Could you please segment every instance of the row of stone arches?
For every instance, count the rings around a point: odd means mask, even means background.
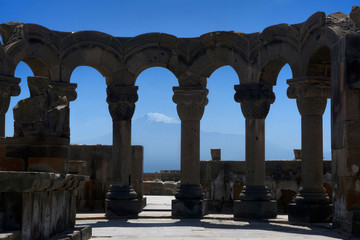
[[[205,34],[199,38],[183,39],[166,34],[154,33],[141,35],[133,38],[116,38],[104,33],[89,31],[70,33],[64,33],[51,31],[41,26],[30,24],[2,24],[1,30],[4,43],[3,51],[6,69],[3,74],[13,76],[18,62],[25,61],[33,71],[35,76],[47,77],[54,81],[69,82],[73,70],[79,66],[89,66],[93,67],[106,77],[108,84],[134,85],[137,77],[143,70],[152,67],[164,67],[170,70],[177,78],[180,86],[185,85],[187,81],[205,86],[205,78],[209,77],[215,70],[222,66],[229,65],[236,71],[239,77],[239,82],[265,82],[274,83],[278,72],[286,62],[291,66],[295,78],[305,74],[307,65],[312,55],[319,46],[331,47],[337,39],[336,33],[325,25],[325,15],[317,12],[304,23],[296,25],[278,25],[267,28],[262,33],[248,34],[240,34],[232,32],[217,32]]]
[[[230,32],[216,32],[203,35],[198,38],[177,38],[170,35],[157,33],[147,34],[132,38],[117,38],[103,33],[86,31],[87,32],[67,33],[52,31],[40,26],[30,24],[12,23],[0,25],[3,44],[0,49],[0,82],[3,86],[1,117],[5,115],[10,97],[19,94],[18,79],[14,78],[14,71],[20,61],[27,62],[35,76],[45,78],[52,87],[56,89],[58,96],[66,96],[68,101],[74,101],[76,97],[76,84],[70,83],[71,73],[79,66],[89,66],[95,68],[106,78],[107,90],[107,101],[113,122],[113,162],[112,185],[107,196],[107,217],[136,214],[137,204],[135,200],[136,194],[130,185],[131,149],[131,121],[138,98],[136,80],[141,72],[151,67],[164,67],[171,71],[177,78],[179,85],[173,88],[173,100],[177,105],[177,111],[181,121],[181,183],[173,207],[173,217],[187,217],[202,216],[205,205],[199,179],[199,140],[200,121],[208,101],[207,78],[217,69],[223,66],[231,66],[238,75],[240,84],[235,86],[235,101],[240,103],[242,112],[246,119],[246,140],[247,182],[241,200],[234,209],[236,217],[246,217],[254,213],[251,209],[261,209],[259,217],[272,217],[276,212],[264,184],[264,133],[265,119],[275,98],[272,88],[276,84],[277,76],[286,63],[291,67],[293,79],[289,80],[288,97],[297,99],[297,104],[303,120],[302,128],[304,159],[303,171],[308,175],[297,203],[301,207],[320,204],[321,211],[327,214],[330,206],[319,180],[322,161],[321,121],[327,98],[334,99],[335,91],[330,95],[330,83],[339,80],[334,75],[338,70],[334,63],[338,60],[337,45],[346,32],[323,13],[316,13],[303,23],[294,25],[283,24],[266,28],[262,33],[246,34]],[[69,133],[65,132],[54,137],[69,138]],[[188,211],[194,208],[198,211]]]

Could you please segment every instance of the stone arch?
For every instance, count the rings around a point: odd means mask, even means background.
[[[203,55],[198,57],[189,68],[190,71],[195,73],[200,76],[207,78],[211,76],[216,70],[224,66],[230,66],[237,74],[239,78],[239,84],[246,76],[246,72],[247,64],[243,57],[232,49],[222,47],[218,47],[213,49],[207,49]]]
[[[50,79],[54,79],[56,75],[55,70],[58,63],[57,53],[52,50],[48,46],[38,42],[32,43],[26,40],[21,41],[16,43],[5,49],[7,55],[9,60],[9,75],[13,76],[16,68],[20,61],[23,61],[30,67],[36,77],[37,76],[46,77]],[[21,49],[21,51],[18,50]]]
[[[307,68],[306,75],[311,76],[317,76],[330,77],[331,69],[331,52],[330,50],[327,46],[321,45],[314,49],[314,50],[307,62]]]
[[[274,42],[264,46],[258,51],[254,66],[253,71],[254,71],[253,76],[256,78],[251,81],[257,82],[261,82],[268,83],[272,85],[276,85],[278,75],[283,67],[287,64],[290,66],[293,76],[299,75],[301,64],[299,61],[301,58],[300,52],[292,45],[285,42]]]
[[[4,43],[4,50],[9,60],[8,74],[13,76],[17,66],[20,61],[24,61],[30,67],[36,77],[37,76],[46,77],[53,80],[56,79],[56,70],[58,69],[59,43],[59,37],[57,34],[42,26],[31,24],[10,23],[8,24],[1,24],[0,29]]]
[[[87,66],[92,67],[99,71],[103,76],[108,77],[120,70],[123,67],[121,50],[123,44],[114,37],[103,33],[92,31],[84,31],[72,33],[62,41],[63,51],[61,59],[61,81],[65,82],[69,82],[72,73],[77,66]],[[108,86],[111,83],[107,82]]]
[[[241,34],[230,32],[213,32],[201,36],[200,39],[202,46],[202,51],[199,51],[197,55],[193,56],[190,62],[189,71],[204,78],[208,78],[218,69],[224,66],[231,66],[237,74],[239,78],[239,82],[247,78],[248,54],[248,40]]]
[[[174,53],[176,48],[177,38],[174,36],[168,34],[158,33],[150,33],[137,36],[128,40],[125,44],[125,63],[124,70],[130,73],[134,76],[134,82],[130,83],[134,85],[137,78],[143,71],[149,68],[156,67],[162,67],[167,69],[175,75],[179,79],[181,70],[185,67],[183,63],[178,60],[178,56]],[[125,84],[129,84],[129,82]]]
[[[325,27],[313,32],[306,41],[303,46],[302,52],[304,63],[304,67],[303,71],[308,75],[315,76],[319,76],[330,77],[331,68],[330,63],[331,65],[331,47],[339,40],[339,36],[330,28],[325,28]]]
[[[141,51],[133,55],[126,61],[125,66],[125,70],[134,76],[134,82],[131,84],[135,84],[136,79],[141,73],[147,69],[154,67],[161,67],[166,69],[172,72],[179,80],[179,73],[172,67],[170,63],[173,56],[171,52],[161,48],[148,48]]]

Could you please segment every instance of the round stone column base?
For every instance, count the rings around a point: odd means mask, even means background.
[[[277,203],[275,200],[267,201],[246,201],[236,200],[238,201],[234,201],[233,210],[234,208],[234,220],[255,219],[267,219],[276,218],[277,214]]]
[[[105,214],[106,218],[111,219],[125,219],[138,218],[138,215],[142,208],[142,202],[137,199],[129,199],[119,200],[109,199],[105,199]]]
[[[172,218],[186,218],[199,219],[203,217],[207,212],[207,200],[199,199],[174,199],[176,200],[172,200]]]
[[[294,223],[310,223],[331,222],[332,220],[332,205],[330,204],[295,204],[293,203],[288,205],[288,214],[289,222]]]

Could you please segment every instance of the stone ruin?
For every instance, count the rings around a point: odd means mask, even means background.
[[[235,85],[235,101],[240,103],[241,110],[246,120],[245,186],[233,204],[234,219],[261,218],[274,218],[277,214],[277,205],[265,183],[265,120],[271,105],[276,100],[272,89],[283,66],[289,63],[294,78],[288,80],[287,97],[296,100],[301,119],[302,142],[301,187],[294,203],[288,206],[289,222],[333,222],[333,227],[349,234],[360,236],[360,193],[359,189],[360,119],[360,7],[353,7],[350,14],[337,13],[327,16],[322,12],[315,13],[302,23],[293,25],[283,24],[268,27],[260,33],[212,32],[196,38],[180,38],[162,33],[153,33],[132,37],[117,37],[94,31],[66,32],[53,31],[35,24],[5,23],[0,25],[0,33],[4,42],[0,47],[0,172],[1,185],[0,206],[2,231],[15,231],[18,238],[48,238],[75,225],[75,193],[85,180],[83,176],[68,174],[70,147],[69,102],[76,100],[76,84],[70,83],[70,76],[77,66],[90,66],[98,70],[106,79],[109,111],[113,121],[113,144],[111,148],[111,163],[106,172],[109,183],[105,201],[105,210],[107,218],[128,218],[137,217],[144,203],[141,194],[142,183],[141,147],[136,150],[131,146],[131,121],[138,98],[136,80],[140,73],[148,68],[159,66],[169,69],[177,78],[179,85],[173,87],[174,99],[181,122],[181,165],[180,182],[172,206],[172,218],[200,218],[207,212],[207,202],[200,176],[200,122],[208,100],[207,78],[218,68],[229,64],[239,76],[239,85]],[[27,79],[31,94],[29,99],[21,100],[14,109],[14,136],[5,138],[5,115],[8,110],[10,98],[20,93],[19,80],[13,75],[20,60],[27,63],[35,75]],[[332,196],[328,196],[323,186],[322,115],[326,106],[327,99],[331,99],[332,160]],[[81,230],[83,238],[89,237],[85,230]]]

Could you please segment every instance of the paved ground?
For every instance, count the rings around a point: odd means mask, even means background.
[[[281,216],[277,219],[269,222],[255,222],[233,221],[232,215],[220,214],[222,215],[207,215],[204,219],[198,220],[178,220],[170,218],[171,212],[165,210],[170,210],[171,197],[162,197],[147,196],[148,205],[144,212],[140,214],[139,219],[125,220],[108,220],[104,218],[104,214],[77,214],[77,225],[91,225],[93,230],[93,239],[159,239],[219,239],[223,240],[230,239],[303,239],[315,240],[320,239],[344,239],[341,235],[331,231],[331,225],[325,224],[310,226],[298,226],[287,224],[287,216]]]

